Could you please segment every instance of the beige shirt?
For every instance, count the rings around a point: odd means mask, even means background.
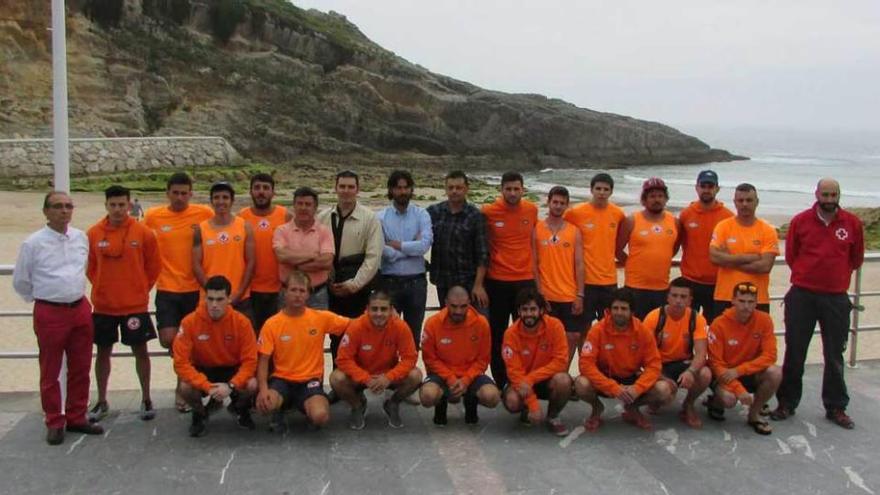
[[[346,219],[343,226],[341,242],[338,255],[341,258],[353,255],[364,254],[365,258],[355,277],[351,280],[359,291],[374,278],[378,270],[381,259],[384,242],[384,238],[380,222],[372,210],[358,203],[352,213]],[[331,215],[336,211],[336,204],[318,214],[317,219],[321,224],[325,225],[332,231]]]

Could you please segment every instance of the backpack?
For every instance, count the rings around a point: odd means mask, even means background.
[[[696,318],[697,312],[691,308],[690,318],[688,323],[689,341],[689,351],[690,355],[693,355],[694,335],[696,324]],[[665,310],[665,305],[660,307],[660,311],[656,327],[655,328],[655,339],[657,342],[659,348],[661,333],[666,323],[667,317]]]

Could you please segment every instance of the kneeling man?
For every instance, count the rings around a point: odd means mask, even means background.
[[[684,423],[693,428],[700,428],[702,423],[694,407],[695,400],[704,392],[709,385],[712,377],[710,369],[706,366],[707,352],[707,323],[703,315],[691,308],[693,298],[692,283],[683,277],[678,277],[671,282],[667,298],[667,304],[650,312],[643,321],[643,325],[655,335],[662,362],[662,380],[666,380],[672,389],[670,400],[674,400],[678,388],[687,389],[687,395],[682,404],[682,409],[679,416]]]
[[[376,395],[383,394],[386,389],[394,390],[394,394],[383,403],[383,409],[387,415],[389,426],[396,428],[404,427],[399,412],[399,404],[418,388],[422,379],[422,373],[416,366],[418,355],[408,324],[392,313],[391,297],[386,291],[376,290],[371,293],[368,299],[367,313],[354,320],[340,342],[337,357],[337,369],[330,375],[330,385],[339,398],[348,402],[351,407],[349,427],[355,430],[364,429],[367,404],[364,390],[368,389]]]
[[[658,407],[670,399],[673,387],[666,381],[658,380],[661,372],[661,360],[653,334],[633,315],[634,295],[632,291],[624,288],[615,290],[612,294],[610,309],[604,318],[592,326],[582,347],[579,362],[580,375],[574,383],[577,395],[592,406],[592,413],[583,426],[588,431],[595,431],[601,426],[604,407],[599,396],[618,399],[623,405],[622,419],[644,430],[650,430],[654,427],[638,408],[646,404]]]
[[[515,304],[520,318],[504,332],[502,354],[506,366],[509,382],[503,393],[504,406],[508,411],[521,414],[521,421],[537,424],[544,420],[538,399],[548,399],[547,417],[549,430],[559,436],[567,435],[569,430],[558,416],[567,403],[571,394],[572,379],[568,373],[568,345],[562,321],[544,314],[547,304],[543,296],[535,288],[526,288],[518,293]]]
[[[205,435],[208,412],[202,401],[202,397],[209,396],[218,403],[222,403],[228,396],[231,400],[229,411],[237,416],[239,426],[251,429],[255,427],[249,411],[252,398],[257,390],[257,383],[254,377],[257,365],[257,347],[253,329],[249,318],[231,307],[231,283],[223,275],[209,278],[205,287],[205,302],[182,320],[179,333],[173,342],[173,354],[174,368],[180,380],[181,397],[192,407],[192,421],[189,432],[192,437]]]
[[[767,421],[760,417],[761,409],[776,392],[781,382],[781,368],[775,365],[777,358],[777,348],[773,322],[769,314],[763,311],[756,311],[758,288],[750,282],[742,282],[734,286],[732,305],[714,320],[709,331],[709,365],[715,378],[714,397],[708,406],[710,417],[717,420],[723,419],[724,408],[732,408],[739,402],[749,407],[747,423],[759,434],[768,435],[773,432]]]
[[[425,408],[435,407],[433,422],[439,426],[447,425],[447,403],[465,402],[465,424],[476,424],[479,420],[477,412],[478,403],[490,408],[496,407],[500,399],[500,393],[493,380],[484,374],[489,364],[491,353],[491,334],[488,321],[470,305],[470,297],[468,291],[459,285],[448,289],[445,302],[445,308],[427,320],[422,333],[422,353],[428,375],[420,390],[421,403]]]

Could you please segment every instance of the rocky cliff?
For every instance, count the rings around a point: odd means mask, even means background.
[[[117,136],[223,135],[244,156],[281,163],[303,156],[380,156],[434,157],[446,163],[477,163],[489,166],[510,162],[522,167],[689,163],[730,160],[737,158],[665,125],[586,109],[540,95],[508,94],[484,89],[421,68],[376,45],[340,14],[303,10],[281,0],[68,0],[68,52],[71,136]],[[0,0],[0,138],[47,136],[51,128],[51,70],[49,1]]]

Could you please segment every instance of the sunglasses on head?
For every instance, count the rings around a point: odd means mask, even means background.
[[[736,286],[737,292],[742,293],[750,293],[755,294],[758,292],[758,288],[752,284],[748,283],[741,283]]]

